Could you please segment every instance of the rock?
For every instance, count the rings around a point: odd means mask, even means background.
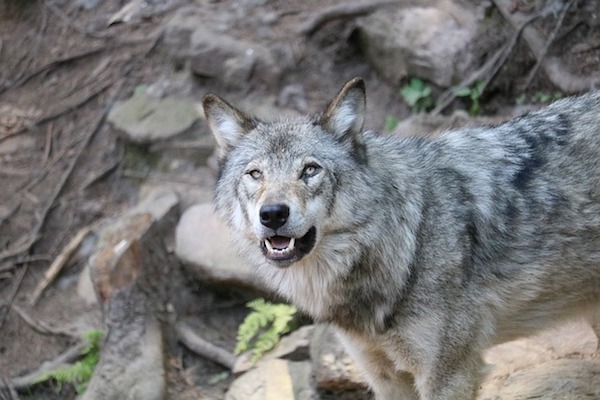
[[[359,26],[360,43],[365,56],[378,72],[395,85],[408,76],[415,76],[432,82],[441,87],[448,87],[463,76],[469,65],[470,59],[467,50],[468,46],[475,37],[477,19],[473,11],[461,7],[456,3],[449,0],[437,2],[434,6],[410,6],[394,8],[386,7],[363,19]]]
[[[320,325],[315,328],[310,350],[316,387],[319,389],[337,393],[365,388],[367,384],[362,374],[354,362],[345,351],[342,344],[331,327],[324,325]]]
[[[216,217],[212,204],[198,204],[186,210],[183,214],[176,228],[175,247],[175,253],[183,261],[189,272],[201,280],[213,283],[238,285],[255,288],[264,291],[268,291],[264,285],[247,265],[235,254],[234,245],[230,238],[228,228]]]
[[[568,399],[595,399],[600,398],[600,362],[593,361],[562,359],[548,362],[538,365],[510,376],[503,387],[497,392],[493,399],[506,400],[547,399],[551,400]]]
[[[317,399],[316,393],[311,386],[310,362],[295,362],[278,359],[270,359],[259,364],[253,369],[241,376],[232,383],[225,397],[226,400],[308,400]]]
[[[598,341],[594,332],[588,324],[578,321],[559,326],[542,332],[535,336],[501,344],[492,348],[485,353],[485,362],[491,365],[490,372],[482,386],[478,398],[483,400],[514,399],[525,399],[536,386],[550,387],[554,383],[541,381],[545,367],[557,375],[549,379],[556,381],[563,381],[561,374],[553,365],[558,357],[571,357],[578,354],[589,355],[595,352]],[[530,397],[533,398],[585,398],[585,391],[578,392],[574,391],[568,395],[560,391],[556,393],[563,393],[563,397],[549,392],[540,397]],[[569,381],[573,375],[567,370],[563,378],[565,382]],[[576,363],[587,363],[580,360],[563,360]],[[500,392],[504,393],[503,397],[497,397]],[[529,384],[523,383],[530,379]],[[587,369],[585,365],[580,368]],[[586,372],[581,376],[586,376]]]
[[[199,119],[200,114],[192,103],[172,97],[161,99],[150,96],[143,90],[139,90],[128,100],[116,103],[108,115],[108,120],[130,140],[139,143],[147,143],[160,140],[164,140],[181,133],[190,128],[195,121]]]
[[[167,24],[164,42],[168,50],[175,61],[189,63],[192,72],[198,75],[216,79],[230,86],[240,86],[251,80],[272,85],[280,79],[284,69],[276,53],[270,49],[260,44],[233,37],[223,32],[217,32],[206,28],[204,17],[197,9],[187,7],[179,10]]]
[[[277,358],[293,361],[305,361],[310,359],[309,350],[311,340],[314,330],[314,325],[304,326],[281,338],[275,348],[265,354],[258,362],[258,363]],[[238,357],[233,369],[233,373],[240,373],[250,369],[255,365],[251,362],[252,356],[252,352],[248,352]]]

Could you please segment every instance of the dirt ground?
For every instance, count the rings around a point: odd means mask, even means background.
[[[128,21],[107,25],[107,21],[128,2],[117,0],[27,0],[0,2],[0,379],[23,375],[44,361],[52,359],[75,342],[70,333],[80,333],[100,325],[101,316],[96,307],[86,305],[75,294],[81,263],[71,263],[33,306],[29,302],[33,290],[61,249],[83,228],[102,218],[116,215],[136,202],[144,176],[134,173],[124,158],[126,144],[105,120],[107,111],[116,100],[129,98],[137,86],[168,82],[166,93],[178,94],[180,90],[199,103],[205,92],[214,91],[236,102],[248,97],[257,98],[273,96],[285,85],[302,82],[310,111],[320,107],[348,77],[363,76],[369,88],[369,128],[382,129],[386,116],[406,117],[410,110],[401,100],[398,87],[392,87],[376,74],[360,53],[353,32],[353,20],[332,21],[309,39],[298,36],[298,27],[311,13],[343,1],[337,0],[292,2],[260,0],[227,1],[191,0],[148,1],[147,11]],[[166,23],[179,8],[189,5],[202,6],[208,20],[235,19],[235,35],[261,42],[290,42],[297,55],[295,67],[285,74],[277,88],[253,83],[233,88],[223,82],[187,74],[185,67],[172,62],[162,40]],[[170,360],[171,398],[221,398],[231,378],[221,366],[200,359],[182,349],[180,354]],[[196,282],[189,282],[190,293],[203,292],[189,312],[202,312],[205,325],[213,328],[213,337],[224,346],[232,347],[236,328],[244,315],[245,294],[214,290]],[[591,65],[598,66],[598,32],[581,32],[577,43],[582,49],[575,64],[583,75],[588,73]],[[207,166],[198,166],[198,170],[173,170],[158,177],[211,188],[214,177]],[[512,107],[516,95],[505,78],[493,87],[486,111],[491,112]],[[21,398],[74,398],[74,390],[66,385],[60,392],[48,382],[19,393]],[[512,73],[526,75],[533,62],[518,60],[506,67]],[[266,30],[257,28],[258,18],[270,12],[278,17]],[[551,54],[562,54],[561,46],[572,47],[574,39],[561,35]],[[67,332],[40,333],[35,326],[36,321]],[[553,90],[544,80],[535,83],[534,89]],[[573,31],[579,29],[576,14],[569,23]],[[0,398],[10,399],[10,393],[0,392]],[[516,1],[517,6],[534,2]],[[200,123],[197,128],[205,131],[207,127]]]

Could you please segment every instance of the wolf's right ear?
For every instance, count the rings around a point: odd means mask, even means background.
[[[225,154],[234,147],[241,137],[256,127],[256,122],[254,119],[232,106],[224,100],[213,94],[206,94],[203,99],[203,107],[204,113],[210,128],[217,141],[219,148],[219,152],[221,156]]]

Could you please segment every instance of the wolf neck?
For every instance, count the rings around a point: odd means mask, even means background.
[[[393,213],[375,213],[367,223],[362,223],[337,232],[326,234],[320,241],[314,252],[296,264],[286,269],[275,271],[271,281],[281,294],[315,319],[344,327],[356,327],[372,333],[384,331],[407,291],[410,283],[411,267],[416,250],[416,231],[419,227],[421,213],[403,204],[402,195],[391,195],[387,188],[382,188],[381,201],[390,203],[384,206]],[[360,207],[365,207],[364,201],[357,197]],[[420,204],[417,200],[410,204]]]

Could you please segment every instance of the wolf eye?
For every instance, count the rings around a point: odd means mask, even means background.
[[[262,176],[262,172],[257,169],[254,169],[247,172],[247,174],[251,176],[253,179],[257,180],[261,178]]]
[[[300,177],[302,179],[309,178],[314,176],[319,172],[321,168],[319,165],[315,164],[309,164],[304,167]]]

